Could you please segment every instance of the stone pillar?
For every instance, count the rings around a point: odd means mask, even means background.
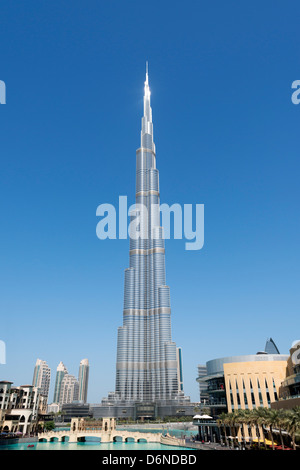
[[[115,429],[115,418],[103,418],[102,421],[102,429],[101,442],[112,442],[112,433]]]
[[[105,432],[110,432],[114,430],[115,428],[115,418],[103,418],[102,421],[102,431]]]
[[[77,418],[72,418],[71,420],[70,431],[71,433],[76,432],[78,431],[79,425],[79,419]]]
[[[77,434],[79,426],[79,419],[77,418],[72,418],[71,420],[70,429],[69,442],[77,442]]]

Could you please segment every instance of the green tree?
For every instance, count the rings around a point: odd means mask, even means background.
[[[245,446],[246,442],[244,428],[245,426],[249,426],[249,422],[251,421],[250,415],[250,411],[247,409],[240,409],[235,412],[236,414],[236,423],[240,426],[240,430],[242,438],[243,443]]]
[[[287,421],[286,425],[287,429],[291,436],[292,441],[293,449],[296,450],[296,433],[300,428],[300,406],[297,406],[292,410],[288,412],[287,417]]]
[[[226,429],[227,419],[227,413],[224,412],[220,414],[217,420],[217,424],[220,430],[220,435],[222,435],[221,433],[221,429],[223,425],[224,430],[224,434],[225,440],[226,445],[228,445],[227,433]]]
[[[263,407],[259,407],[252,410],[253,420],[259,432],[258,440],[259,439],[260,441],[260,428],[261,430],[265,449],[267,448],[266,443],[264,430],[267,423],[269,423],[269,410]]]
[[[51,431],[55,428],[55,424],[54,421],[48,421],[44,422],[44,430],[47,431]]]

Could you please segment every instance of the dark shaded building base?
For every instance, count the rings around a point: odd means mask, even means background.
[[[194,417],[196,404],[190,403],[179,404],[178,402],[168,401],[170,402],[138,402],[134,403],[122,402],[117,402],[113,404],[107,404],[91,405],[91,413],[95,419],[106,417],[121,419],[131,419],[135,421],[154,420],[159,418],[162,419],[169,417],[176,417],[181,418],[184,416]]]
[[[64,404],[62,407],[62,411],[63,421],[67,423],[67,422],[71,422],[71,419],[75,417],[80,418],[87,418],[91,417],[90,408],[90,404],[72,403],[70,404]]]
[[[275,402],[271,402],[271,408],[276,410],[281,409],[287,410],[292,409],[298,406],[300,406],[300,397],[296,397],[298,398],[292,398],[280,400]]]

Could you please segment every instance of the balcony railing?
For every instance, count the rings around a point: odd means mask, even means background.
[[[214,399],[210,398],[208,402],[208,405],[211,406],[227,406],[227,402],[225,398],[223,399]]]

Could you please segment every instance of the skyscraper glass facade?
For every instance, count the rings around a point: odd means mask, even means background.
[[[67,369],[65,366],[62,362],[60,362],[57,368],[56,378],[54,392],[53,403],[59,403],[60,401],[61,387],[64,377],[68,372],[67,373]]]
[[[87,401],[88,382],[89,374],[89,363],[88,359],[83,359],[80,363],[78,376],[79,388],[79,394],[78,399],[79,401],[83,401],[85,404]]]

